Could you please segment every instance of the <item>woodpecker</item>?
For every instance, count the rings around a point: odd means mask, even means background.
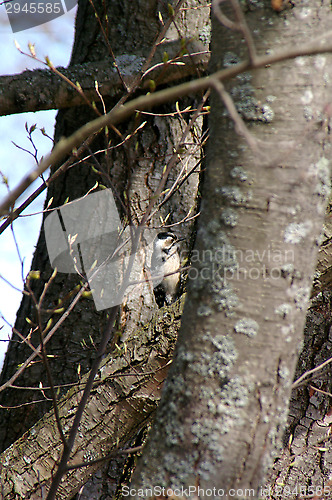
[[[169,305],[174,302],[179,288],[181,275],[179,270],[181,265],[179,250],[179,242],[185,238],[179,239],[173,232],[169,231],[167,232],[162,232],[157,235],[154,241],[152,258],[151,259],[151,271],[154,288],[155,299],[159,307],[162,307],[164,304]]]

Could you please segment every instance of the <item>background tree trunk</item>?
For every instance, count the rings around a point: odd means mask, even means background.
[[[79,498],[99,498],[100,492],[107,492],[110,497],[115,494],[119,478],[126,476],[123,471],[124,461],[128,461],[127,470],[133,466],[133,459],[127,459],[131,455],[117,451],[128,447],[128,443],[143,439],[145,426],[150,423],[159,400],[163,382],[166,376],[173,349],[175,344],[184,302],[183,298],[171,306],[167,311],[160,309],[150,323],[126,341],[126,351],[109,355],[100,365],[100,375],[95,381],[93,390],[88,400],[80,428],[70,460],[70,466],[90,462],[85,466],[69,471],[63,478],[57,494],[57,500],[71,499],[76,492],[84,485]],[[49,488],[53,478],[55,468],[62,452],[62,443],[57,429],[53,410],[52,410],[1,455],[0,484],[1,500],[40,499]],[[73,387],[59,403],[59,411],[62,425],[65,430],[72,425],[77,408],[77,404],[85,385],[87,377],[82,377],[80,386]],[[114,457],[107,466],[101,459],[113,452]]]
[[[306,376],[303,380],[293,391],[291,398],[287,429],[283,441],[284,447],[277,456],[274,466],[267,479],[265,489],[266,493],[270,494],[273,500],[286,497],[296,498],[296,495],[308,496],[319,495],[331,496],[332,486],[330,479],[332,466],[332,451],[330,435],[331,421],[331,408],[330,401],[332,390],[331,363],[327,364],[318,371],[317,368],[331,358],[331,292],[327,290],[314,299],[308,312],[304,332],[304,345],[298,363],[295,375],[296,380],[307,372],[316,369],[310,376]]]
[[[223,87],[215,83],[218,93],[212,97],[211,140],[202,214],[190,277],[189,295],[175,361],[147,450],[132,486],[190,486],[259,489],[267,467],[277,455],[286,417],[290,390],[310,289],[330,175],[329,170],[329,55],[304,58],[240,75],[229,85],[229,90],[257,148],[254,153],[244,140],[235,135],[233,123],[220,100],[225,96]],[[52,206],[85,194],[98,180],[116,190],[125,206],[129,199],[133,222],[139,220],[187,124],[182,116],[148,116],[146,125],[119,148],[111,149],[100,160],[98,155],[67,172],[48,192],[48,201],[53,197]],[[322,394],[302,389],[292,402],[289,432],[286,436],[289,445],[280,456],[268,484],[296,485],[299,476],[308,487],[312,484],[303,465],[305,460],[319,459],[319,466],[310,468],[319,486],[326,486],[330,460],[327,448],[329,413]],[[247,2],[247,17],[259,53],[311,39],[327,29],[331,16],[329,3],[314,0],[308,8],[300,5],[276,15],[269,3]],[[61,329],[61,338],[54,339],[48,353],[58,356],[52,367],[56,384],[78,379],[78,365],[82,372],[88,370],[105,316],[94,312],[93,304],[85,299]],[[158,26],[158,7],[141,2],[133,16],[131,4],[109,3],[113,21],[118,13],[122,19],[108,27],[113,53],[131,56],[139,68],[148,48],[151,26]],[[327,292],[316,300],[307,321],[308,338],[297,370],[314,366],[319,356],[329,351],[329,324],[330,298]],[[99,26],[88,2],[80,2],[72,64],[107,57],[110,50],[99,31]],[[243,59],[246,46],[233,31],[222,29],[215,23],[212,70],[231,65]],[[119,326],[126,336],[152,316],[154,307],[151,291],[143,289],[123,305]],[[0,415],[2,430],[0,434],[4,447],[15,439],[48,407],[46,403]],[[177,222],[194,206],[198,179],[188,177],[186,186],[161,209],[162,218]],[[116,461],[85,487],[80,498],[98,498],[114,494],[123,465]],[[206,17],[200,18],[196,11],[184,10],[181,19],[170,33],[171,39],[197,32],[205,36]],[[56,136],[67,135],[94,115],[82,107],[77,115],[72,111],[59,113]],[[90,150],[102,149],[111,138],[111,146],[128,137],[146,118],[141,114],[120,128],[121,137],[113,130],[95,140]],[[32,267],[42,270],[42,279],[33,283],[37,297],[51,274],[42,233]],[[5,365],[2,381],[7,380],[29,353],[14,337]],[[47,307],[56,304],[59,294],[74,287],[78,280],[75,276],[58,275],[47,297]],[[47,384],[42,364],[33,364],[20,379],[20,385]],[[193,130],[185,147],[191,161],[187,165],[188,172],[199,159],[199,138]],[[16,325],[27,334],[26,316],[33,320],[34,308],[31,300],[24,299]],[[26,392],[21,401],[12,390],[2,396],[2,405],[24,403],[35,396]],[[133,18],[137,35],[127,47],[120,35],[132,29]],[[177,164],[175,177],[168,179],[169,188],[182,167]],[[311,425],[313,417],[322,416],[322,422]],[[192,229],[189,224],[180,234],[188,235]],[[299,474],[294,466],[294,455],[301,469]],[[70,366],[64,370],[63,359],[68,359]],[[322,379],[320,389],[330,389]],[[92,343],[88,349],[81,345],[88,340]],[[225,11],[231,19],[233,14],[228,6]],[[175,111],[166,106],[158,112]],[[156,214],[151,224],[160,224]],[[284,497],[275,490],[273,498]],[[135,55],[127,52],[135,45]],[[142,23],[137,31],[136,19]],[[19,428],[23,417],[24,429]],[[168,14],[162,11],[164,21]]]
[[[130,210],[133,224],[140,220],[161,178],[164,167],[173,155],[189,120],[189,114],[184,117],[143,116],[139,115],[120,127],[121,138],[115,130],[99,136],[87,150],[87,154],[104,148],[109,140],[111,147],[103,157],[92,155],[90,159],[70,169],[48,188],[46,204],[53,198],[51,207],[61,206],[68,197],[72,200],[84,195],[98,182],[112,188],[114,192]],[[113,64],[109,46],[117,57],[121,55],[131,59],[139,72],[145,59],[149,54],[162,27],[159,16],[159,11],[166,23],[170,15],[157,1],[123,2],[113,0],[95,7],[101,23],[108,34],[108,41],[104,38],[94,11],[88,0],[81,0],[79,4],[71,65],[96,60],[105,60],[105,64]],[[81,374],[87,372],[90,368],[105,320],[106,312],[96,312],[93,302],[89,300],[81,300],[47,347],[48,354],[56,357],[51,363],[54,382],[59,385],[79,380],[78,367]],[[5,449],[39,418],[50,406],[49,401],[0,412],[0,448]],[[168,224],[182,220],[190,210],[195,210],[197,192],[199,165],[195,172],[186,180],[182,190],[174,195],[152,219],[152,225],[160,226],[160,215],[164,220],[169,213]],[[156,307],[151,289],[147,286],[122,306],[120,327],[127,334],[150,319]],[[177,23],[177,30],[173,26],[167,34],[166,41],[187,37],[189,33],[194,37],[208,22],[208,9],[203,7],[201,16],[189,9],[184,11]],[[95,117],[94,112],[86,106],[59,112],[57,119],[55,137],[68,136],[83,124]],[[38,299],[52,272],[47,255],[44,234],[42,227],[31,269],[41,271],[41,279],[31,283],[33,291]],[[32,351],[14,335],[6,357],[1,378],[2,383],[9,379]],[[79,283],[79,276],[58,273],[45,299],[45,307],[52,308]],[[199,161],[201,155],[199,146],[201,119],[200,125],[196,124],[187,137],[183,146],[187,163],[184,170],[187,174]],[[0,404],[4,406],[15,406],[41,399],[41,395],[34,391],[18,391],[10,389],[0,394]],[[20,386],[38,386],[41,381],[44,386],[49,386],[42,363],[35,363],[23,373],[18,382]],[[30,297],[24,297],[19,310],[15,327],[25,336],[32,328],[26,321],[27,317],[35,321],[35,307]],[[172,186],[183,166],[177,157],[165,188]],[[112,148],[135,130],[145,120],[146,124],[138,133],[124,143],[123,147]],[[174,104],[155,111],[161,113],[175,112]],[[179,106],[192,105],[195,109],[195,100],[188,99]],[[39,345],[38,334],[32,334],[31,340],[34,345]],[[193,223],[188,223],[183,230],[188,235]],[[115,103],[109,99],[106,103],[109,110]],[[49,318],[46,314],[45,325]]]
[[[322,114],[331,92],[330,55],[285,62],[238,76],[227,87],[251,135],[256,151],[251,150],[245,140],[234,133],[234,123],[222,104],[223,88],[219,86],[211,99],[210,136],[207,171],[204,180],[202,208],[192,260],[193,266],[175,356],[147,446],[133,478],[132,488],[162,486],[175,489],[199,486],[204,489],[241,492],[231,498],[242,498],[244,489],[252,488],[258,494],[268,468],[276,457],[286,423],[291,386],[301,339],[316,261],[318,246],[330,184],[329,158],[331,150],[327,127]],[[297,6],[278,15],[266,4],[251,2],[246,16],[258,53],[304,42],[320,36],[331,20],[330,3],[318,1],[310,1],[310,7]],[[215,70],[242,61],[247,47],[238,32],[226,29],[214,18],[213,28],[211,69]],[[222,3],[222,11],[234,20],[234,13]],[[191,498],[198,494],[192,490]]]
[[[52,198],[51,208],[62,205],[68,197],[72,200],[85,195],[97,182],[113,189],[115,199],[123,203],[117,207],[124,217],[123,205],[129,210],[134,225],[141,219],[160,181],[165,166],[170,162],[181,141],[182,145],[181,159],[178,154],[164,189],[169,189],[180,174],[183,179],[192,170],[196,170],[185,179],[182,188],[171,197],[152,218],[150,225],[158,228],[168,215],[167,224],[180,222],[191,210],[193,215],[196,209],[201,153],[200,143],[201,139],[202,118],[197,119],[185,138],[183,134],[195,111],[183,115],[163,116],[176,111],[174,104],[155,110],[156,115],[138,115],[115,130],[100,134],[86,150],[91,158],[70,169],[48,188],[46,207]],[[104,35],[89,0],[80,0],[78,8],[74,45],[70,65],[105,60],[105,65],[113,65],[110,47],[115,55],[131,60],[138,74],[163,27],[160,16],[166,24],[171,14],[160,2],[143,0],[134,3],[112,0],[95,5]],[[53,356],[51,366],[54,383],[61,386],[76,381],[90,369],[106,318],[106,311],[96,312],[93,302],[86,299],[80,301],[47,346],[47,354]],[[0,447],[5,449],[18,438],[51,407],[38,391],[8,389],[0,394],[0,405],[13,408],[0,410]],[[209,21],[209,9],[206,1],[194,2],[178,2],[186,7],[168,31],[164,43],[167,51],[167,41],[178,40],[179,53],[184,49],[183,40],[190,38],[199,39],[202,31],[205,44]],[[125,338],[152,318],[156,306],[151,288],[146,284],[123,304],[118,324]],[[88,106],[58,112],[54,139],[72,134],[76,129],[96,116]],[[43,228],[42,227],[31,269],[40,271],[41,279],[31,282],[33,292],[38,299],[52,272],[48,258]],[[80,281],[78,276],[58,273],[47,293],[44,304],[47,309],[55,308],[59,298],[65,299],[64,305],[69,306],[68,295]],[[9,379],[32,352],[15,334],[7,353],[1,377],[1,384]],[[16,383],[22,387],[38,387],[41,381],[44,387],[49,385],[43,364],[37,361],[27,368]],[[26,337],[32,327],[26,320],[36,321],[35,307],[31,298],[24,296],[18,313],[15,327]],[[188,98],[178,103],[181,110],[190,105],[194,111],[201,99]],[[188,222],[181,227],[181,233],[189,238],[194,222]],[[38,333],[32,333],[30,340],[36,347],[40,342]],[[117,103],[110,98],[104,101],[108,111]],[[115,467],[117,480],[120,472],[113,461],[108,470],[109,475]],[[110,149],[104,155],[94,155],[93,152],[105,149],[109,143]],[[143,121],[147,122],[139,132],[127,139]],[[109,481],[102,487],[113,492],[114,484]],[[44,325],[51,316],[45,313]],[[113,147],[125,140],[123,147]],[[102,111],[102,104],[97,102],[98,108]],[[171,2],[175,10],[177,2]],[[192,10],[193,4],[199,10]]]

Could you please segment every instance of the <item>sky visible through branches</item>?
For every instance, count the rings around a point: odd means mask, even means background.
[[[7,341],[11,335],[11,326],[15,321],[16,312],[20,304],[23,285],[22,276],[25,278],[30,269],[31,262],[41,223],[41,213],[46,191],[21,215],[39,212],[38,215],[20,218],[13,223],[14,235],[9,227],[0,237],[0,295],[1,299],[0,314],[0,368],[7,346]],[[74,32],[74,21],[76,9],[43,25],[13,34],[8,19],[4,5],[0,5],[0,45],[7,48],[2,51],[0,62],[0,75],[18,74],[26,69],[32,69],[43,66],[33,60],[19,53],[14,43],[15,39],[24,52],[29,52],[27,47],[28,43],[35,44],[36,56],[43,60],[47,55],[55,66],[67,66],[70,58]],[[3,180],[4,175],[8,180],[10,189],[16,186],[23,175],[36,167],[35,158],[22,149],[26,149],[34,153],[34,149],[28,138],[28,134],[25,128],[25,123],[30,127],[36,123],[38,128],[44,128],[49,137],[53,137],[54,122],[56,111],[45,111],[0,117],[0,170],[1,174],[0,189],[0,199],[7,195],[7,187]],[[37,129],[32,136],[38,151],[37,155],[38,159],[50,151],[53,143]],[[41,182],[37,181],[28,192],[33,192]]]

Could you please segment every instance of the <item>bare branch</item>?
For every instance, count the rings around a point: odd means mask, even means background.
[[[88,137],[106,126],[113,125],[125,120],[138,110],[141,111],[160,105],[166,102],[177,100],[186,95],[200,92],[210,87],[213,80],[217,79],[223,81],[233,77],[242,72],[298,57],[332,52],[332,43],[328,44],[321,39],[318,43],[312,43],[291,49],[288,48],[269,55],[257,56],[255,65],[251,65],[248,60],[222,70],[218,71],[209,77],[204,77],[143,96],[137,98],[120,107],[113,108],[107,115],[104,115],[86,124],[68,138],[60,140],[56,145],[50,155],[41,161],[38,168],[27,175],[15,189],[9,193],[3,202],[0,206],[0,215],[6,215],[17,199],[50,165],[55,164],[59,162],[76,147],[77,147]]]
[[[330,358],[328,359],[316,367],[312,369],[307,371],[300,376],[297,380],[293,382],[292,387],[292,389],[296,388],[300,386],[302,381],[303,381],[308,377],[311,375],[320,371],[326,366],[332,362],[332,358]]]
[[[66,469],[66,474],[58,492],[59,499],[70,499],[91,474],[97,470],[100,462],[99,458],[105,457],[110,454],[129,453],[139,450],[121,450],[137,430],[149,420],[158,403],[162,384],[166,376],[180,323],[184,299],[171,306],[172,313],[166,317],[162,309],[157,311],[153,321],[126,341],[126,351],[114,358],[106,357],[93,384],[97,389],[90,395],[84,417],[83,427],[89,429],[89,444],[86,443],[86,432],[79,433],[71,460]],[[2,453],[1,462],[7,464],[0,472],[0,483],[3,487],[2,496],[3,500],[11,498],[13,485],[20,485],[22,495],[27,497],[41,498],[41,490],[48,489],[52,481],[52,472],[57,463],[61,442],[57,433],[49,432],[55,425],[54,413],[50,412],[11,447]],[[59,404],[62,423],[66,427],[71,426],[77,406],[77,402],[89,375],[87,374],[76,389],[72,388]],[[105,411],[104,418],[96,424],[95,414],[100,411]],[[84,463],[84,469],[78,469],[74,475],[68,471]],[[27,453],[21,453],[22,442]],[[37,476],[40,471],[41,482],[37,481]],[[117,386],[112,382],[117,377]],[[25,460],[28,455],[29,463]],[[123,395],[120,399],[119,392]]]
[[[100,101],[94,84],[97,80],[100,94],[105,97],[120,94],[123,88],[123,84],[115,68],[107,61],[101,61],[73,66],[68,68],[40,69],[24,72],[19,74],[0,77],[0,86],[2,90],[0,97],[0,116],[26,112],[50,109],[61,109],[85,104],[90,101]],[[197,42],[188,44],[192,53],[192,58],[187,54],[180,57],[176,57],[180,50],[180,45],[178,41],[167,44],[163,44],[157,50],[154,62],[154,69],[143,78],[142,88],[149,88],[149,83],[151,79],[161,84],[169,83],[188,76],[197,74],[197,64],[206,69],[209,57],[202,45]],[[137,66],[133,65],[129,55],[118,56],[118,66],[121,70],[123,76],[122,78],[127,87],[133,87],[137,78]],[[164,51],[168,52],[170,60],[166,63],[162,62],[162,55]],[[76,83],[71,84],[67,82],[79,82],[81,90],[79,93]],[[165,63],[168,71],[164,71]]]
[[[152,211],[156,201],[161,194],[166,184],[169,175],[171,171],[176,164],[178,160],[179,151],[185,140],[190,130],[193,126],[195,122],[200,114],[209,95],[209,90],[203,97],[201,102],[186,127],[173,154],[168,163],[158,186],[156,190],[142,219],[141,224],[144,225],[152,216],[156,212],[157,212],[162,205],[166,201],[164,200],[158,207],[153,214]],[[176,185],[176,181],[170,189],[170,193],[173,192]]]
[[[44,345],[51,339],[54,334],[69,315],[72,310],[88,286],[87,282],[79,291],[67,309],[62,315],[54,326],[47,335],[44,340]],[[0,387],[0,392],[7,388],[7,387],[11,387],[12,383],[16,380],[25,369],[36,357],[40,355],[41,351],[41,345],[39,345],[29,357],[18,369],[15,374]]]
[[[5,221],[0,227],[0,234],[15,220],[19,217],[19,216],[51,183],[55,180],[70,167],[72,167],[79,162],[78,160],[83,153],[88,147],[94,138],[94,135],[92,135],[83,143],[75,153],[76,154],[72,156],[63,164],[40,186],[36,190],[17,208],[12,212],[9,215]],[[84,158],[80,161],[83,161],[87,158]]]
[[[243,136],[254,152],[255,151],[257,154],[258,149],[256,140],[250,133],[243,120],[237,111],[234,102],[229,94],[228,94],[223,85],[219,80],[213,79],[211,83],[214,88],[218,93],[228,111],[230,116],[234,122],[236,130],[238,134]]]
[[[41,308],[46,292],[49,288],[55,277],[57,273],[55,270],[48,281],[45,284],[44,289],[38,301],[30,286],[30,281],[29,276],[26,283],[27,288],[34,303],[36,309],[38,320],[38,327],[40,340],[42,361],[45,367],[50,388],[51,395],[55,416],[57,427],[64,447],[66,450],[67,445],[60,419],[59,411],[55,389],[52,375],[51,370],[47,356],[46,350],[44,342],[44,335],[47,330],[43,330],[42,325]]]
[[[110,348],[112,352],[118,339],[120,334],[114,333],[115,320],[120,306],[113,306],[110,311],[108,321],[104,331],[99,345],[97,354],[86,382],[82,396],[78,405],[72,425],[62,453],[61,459],[53,479],[47,496],[47,500],[52,500],[54,499],[62,479],[67,470],[67,464],[73,447],[80,423],[98,371],[100,363],[106,351],[107,345],[111,339]]]
[[[254,66],[256,62],[257,53],[256,53],[254,41],[250,30],[247,24],[245,17],[239,4],[238,0],[231,0],[232,7],[233,7],[237,22],[232,21],[224,15],[219,6],[224,0],[213,0],[212,5],[214,15],[216,16],[220,23],[229,28],[233,30],[240,31],[243,35],[247,45],[250,63]]]

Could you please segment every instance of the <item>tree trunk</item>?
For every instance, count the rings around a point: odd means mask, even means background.
[[[136,439],[144,428],[151,420],[159,400],[162,384],[165,378],[176,339],[182,312],[184,300],[180,300],[168,312],[162,309],[155,314],[154,321],[127,340],[126,352],[120,352],[115,356],[110,354],[100,366],[100,376],[96,379],[92,393],[87,403],[86,409],[69,463],[75,466],[86,462],[86,466],[71,470],[63,478],[57,496],[58,500],[70,499],[105,462],[101,459],[113,452],[114,457],[106,467],[107,473],[102,475],[100,471],[84,489],[84,495],[91,500],[94,490],[102,489],[112,496],[116,491],[116,486],[123,469],[117,470],[117,476],[110,480],[110,471],[120,462],[123,468],[121,457],[127,458],[130,454],[121,453],[131,441]],[[43,493],[49,489],[53,476],[53,471],[60,458],[62,443],[56,428],[54,411],[50,411],[16,442],[1,455],[0,490],[2,500],[40,499]],[[83,377],[80,385],[71,389],[59,404],[59,412],[63,428],[66,433],[72,424],[77,408],[77,401],[81,396],[87,377]],[[105,487],[100,487],[105,480]]]
[[[285,441],[289,445],[281,455],[278,449],[285,425],[291,384],[302,332],[329,183],[329,133],[330,56],[303,58],[240,75],[228,87],[242,117],[246,120],[254,151],[234,131],[234,124],[221,102],[225,95],[223,87],[215,83],[217,91],[212,98],[211,137],[203,203],[196,247],[192,255],[193,267],[189,274],[189,291],[180,339],[160,409],[145,453],[132,484],[132,488],[144,486],[186,487],[191,499],[199,494],[198,487],[234,498],[265,493],[261,488],[267,468],[277,455],[277,460],[266,487],[280,484],[292,488],[302,481],[310,495],[330,486],[327,480],[330,462],[327,446],[329,422],[329,412],[322,395],[315,389],[297,389],[291,404],[290,425]],[[120,128],[121,138],[113,130],[96,139],[90,150],[100,150],[112,138],[111,147],[126,138],[123,148],[110,149],[102,159],[97,155],[69,170],[47,193],[53,207],[85,194],[98,181],[115,189],[125,206],[129,198],[133,222],[139,221],[186,126],[183,117],[139,116]],[[329,2],[313,0],[308,7],[300,5],[277,14],[271,10],[270,2],[247,2],[247,18],[259,53],[304,42],[327,31],[331,15]],[[91,301],[81,300],[48,347],[48,353],[57,356],[51,365],[55,382],[60,384],[78,379],[90,366],[106,313],[96,313]],[[145,57],[159,21],[157,6],[146,2],[133,5],[112,2],[108,5],[113,25],[108,26],[113,53],[130,57],[140,66],[140,57]],[[305,348],[299,363],[297,377],[304,369],[311,368],[329,352],[330,298],[327,292],[315,300],[307,320]],[[110,55],[89,2],[80,2],[72,65],[105,58]],[[245,45],[234,32],[223,28],[215,20],[214,29],[212,71],[235,63],[244,57]],[[34,422],[49,406],[47,402],[0,414],[0,438],[4,448]],[[142,286],[142,290],[124,304],[118,326],[127,335],[151,318],[155,309],[153,295]],[[195,204],[197,179],[188,176],[186,188],[170,200],[152,220],[153,225],[159,225],[159,215],[177,223]],[[82,498],[113,496],[121,471],[119,461],[105,467],[103,478],[97,477],[82,491]],[[76,115],[74,111],[59,113],[56,137],[67,135],[94,115],[83,106]],[[169,37],[187,36],[206,27],[206,20],[185,9]],[[52,271],[48,262],[44,240],[41,234],[32,268],[41,270],[41,279],[32,285],[38,298]],[[14,336],[5,364],[2,381],[7,380],[31,352]],[[47,295],[47,307],[57,304],[58,297],[67,294],[79,282],[77,277],[57,274]],[[21,386],[48,384],[43,366],[32,364],[18,381]],[[33,320],[35,312],[31,299],[24,298],[16,326],[27,336],[31,327],[24,318]],[[16,393],[13,389],[2,394],[1,405],[30,403],[37,391]],[[187,172],[199,159],[197,136],[193,129],[186,148],[189,158]],[[274,489],[270,494],[275,498],[289,497],[288,490]],[[177,164],[167,183],[169,188],[183,167]],[[21,470],[27,471],[29,456],[23,454]],[[233,19],[231,9],[222,3],[223,10]],[[145,119],[147,123],[134,135],[128,138]],[[323,379],[318,389],[331,390]],[[323,422],[312,425],[312,419],[320,416]],[[15,457],[12,448],[2,458]],[[165,106],[160,112],[166,113],[175,108]],[[37,346],[39,337],[32,334],[31,339]],[[192,229],[189,225],[181,234],[188,235]],[[133,34],[128,43],[121,35]],[[17,443],[16,450],[21,450],[24,440]],[[35,426],[40,430],[48,418]],[[162,11],[164,22],[168,14]]]
[[[304,333],[304,346],[296,369],[295,380],[299,379],[306,371],[317,369],[310,376],[306,376],[293,390],[290,407],[287,431],[284,437],[284,447],[277,456],[274,466],[267,479],[264,492],[274,500],[287,497],[292,498],[324,495],[328,499],[331,495],[332,487],[330,479],[331,469],[331,455],[330,432],[331,419],[330,400],[332,390],[331,363],[327,364],[319,370],[316,368],[331,358],[331,291],[326,291],[314,300],[308,312]]]
[[[182,186],[152,217],[150,227],[162,227],[167,218],[167,224],[177,223],[196,211],[201,153],[200,145],[202,122],[201,116],[188,127],[199,101],[190,97],[178,103],[180,109],[191,106],[192,112],[181,115],[172,104],[156,110],[154,114],[140,114],[116,129],[102,132],[86,149],[83,156],[90,155],[89,159],[69,169],[48,188],[46,207],[54,208],[63,204],[68,197],[72,200],[85,195],[97,182],[113,190],[121,216],[130,214],[132,223],[137,224],[141,219],[160,182],[166,165],[174,163],[164,188],[167,192],[178,178]],[[104,60],[106,65],[113,65],[114,61],[111,53],[131,61],[138,75],[158,36],[172,12],[158,2],[143,0],[134,3],[112,0],[95,5],[98,17],[88,0],[80,0],[78,10],[74,45],[70,65]],[[78,381],[90,368],[106,319],[107,311],[97,312],[91,300],[81,299],[47,345],[53,380],[57,386]],[[10,388],[0,393],[0,403],[5,409],[0,410],[0,447],[4,450],[35,423],[52,405],[43,395],[50,396],[49,391],[21,390]],[[200,31],[205,32],[209,22],[209,10],[205,1],[197,2],[188,1],[174,25],[168,30],[163,43],[178,41],[178,53],[185,49],[183,40],[200,38]],[[138,292],[123,303],[117,326],[125,338],[151,319],[157,308],[151,287],[143,283]],[[58,273],[48,290],[44,302],[44,308],[49,310],[57,307],[59,298],[63,300],[63,306],[67,308],[74,295],[73,291],[80,281],[79,276]],[[55,139],[70,135],[79,127],[97,115],[87,105],[59,112],[56,124]],[[48,259],[43,228],[42,227],[31,269],[40,271],[40,279],[30,282],[37,301],[53,272]],[[30,326],[37,323],[35,306],[31,297],[24,296],[18,314],[15,328],[36,347],[40,342],[39,334]],[[6,382],[31,353],[30,349],[17,335],[13,335],[6,357],[0,383]],[[22,387],[50,386],[42,362],[35,362],[28,367],[14,384]],[[180,228],[183,235],[189,237],[194,221],[189,221]],[[44,326],[52,316],[55,322],[59,315],[46,313],[42,316]],[[104,101],[108,111],[118,101],[110,97]],[[94,154],[94,152],[107,149],[106,154]],[[102,112],[104,107],[97,101],[97,108]],[[201,9],[192,11],[193,4]],[[177,2],[170,2],[175,9]],[[123,70],[119,62],[119,73]]]
[[[219,85],[211,100],[210,139],[208,150],[208,164],[204,182],[202,208],[184,312],[174,359],[146,449],[134,475],[131,487],[132,498],[139,498],[139,488],[166,487],[174,490],[183,487],[191,499],[199,496],[197,487],[214,492],[216,496],[243,498],[245,489],[258,496],[266,474],[278,452],[286,423],[291,386],[302,336],[330,183],[329,157],[331,150],[326,121],[322,113],[331,93],[330,56],[319,56],[312,58],[300,58],[239,75],[227,87],[241,116],[245,120],[255,151],[249,148],[245,140],[234,133],[234,129],[242,126],[238,118],[236,126],[223,106],[224,89]],[[327,29],[331,18],[329,1],[313,0],[308,8],[300,4],[277,15],[267,3],[250,2],[246,16],[258,54],[312,40]],[[211,70],[241,62],[247,47],[238,32],[225,29],[215,18],[213,24]],[[233,20],[235,15],[221,3],[222,11]]]

